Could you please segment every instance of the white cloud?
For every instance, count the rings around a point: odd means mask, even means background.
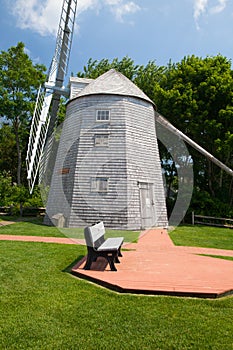
[[[198,30],[199,28],[199,26],[198,21],[200,16],[206,11],[208,3],[208,0],[194,0],[194,19]]]
[[[98,8],[98,5],[99,1],[97,0],[82,0],[80,1],[81,0],[77,1],[77,12],[78,14],[90,9]],[[60,7],[61,9],[61,6]]]
[[[8,2],[9,10],[16,18],[16,23],[19,28],[26,29],[30,29],[44,36],[47,35],[56,35],[62,6],[64,0],[10,0]],[[134,13],[140,10],[140,8],[134,1],[120,0],[81,0],[77,2],[77,13],[79,14],[85,11],[94,9],[98,12],[102,8],[107,6],[114,15],[116,19],[121,22],[123,21],[125,15]]]
[[[116,5],[112,7],[112,11],[115,15],[116,19],[121,22],[123,22],[123,19],[125,15],[138,12],[140,9],[140,8],[137,4],[132,1],[126,3],[122,2],[120,4],[120,2]]]
[[[48,0],[45,2],[34,0],[16,0],[13,5],[11,2],[12,13],[16,18],[17,22],[16,23],[19,28],[26,29],[30,29],[42,35],[55,34],[57,31],[58,24],[60,11],[62,3],[62,0],[58,0],[54,1],[52,0]]]
[[[210,12],[214,14],[216,14],[222,12],[225,8],[227,4],[228,0],[218,0],[218,1],[217,5],[216,5],[210,9]]]
[[[206,13],[207,14],[217,14],[223,11],[225,8],[227,4],[228,0],[214,0],[216,1],[210,0],[194,0],[194,18],[196,25],[197,29],[200,29],[199,24],[199,18]]]

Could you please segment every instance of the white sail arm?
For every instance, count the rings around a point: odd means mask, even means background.
[[[31,179],[33,169],[33,165],[35,161],[36,155],[37,150],[40,143],[40,139],[42,135],[45,134],[45,132],[42,134],[42,128],[45,124],[47,120],[47,125],[48,123],[49,113],[49,109],[51,102],[52,97],[52,93],[47,91],[46,91],[44,95],[40,97],[41,93],[39,90],[36,107],[34,113],[32,125],[30,134],[35,136],[34,137],[33,143],[29,142],[29,146],[31,146],[31,149],[28,149],[28,153],[27,160],[30,154],[30,162],[28,168],[28,177],[27,175],[28,180]],[[42,105],[43,106],[40,106],[41,100],[43,100]],[[45,131],[47,131],[47,127],[46,125],[46,129]],[[37,125],[34,124],[36,123]]]
[[[59,26],[56,43],[55,53],[50,66],[47,77],[47,80],[44,86],[44,90],[40,89],[38,93],[38,96],[32,122],[29,141],[26,161],[28,174],[28,178],[30,193],[32,193],[39,168],[39,164],[43,155],[43,152],[46,141],[53,131],[55,124],[56,126],[57,113],[59,105],[60,96],[67,93],[63,86],[65,74],[66,74],[67,70],[72,41],[72,39],[77,5],[77,0],[64,0],[63,3]],[[52,107],[50,116],[50,106]]]
[[[168,129],[175,134],[180,137],[190,145],[210,160],[230,175],[233,176],[233,170],[220,161],[207,151],[191,139],[186,135],[176,128],[167,120],[159,114],[156,111],[156,121],[166,128]]]

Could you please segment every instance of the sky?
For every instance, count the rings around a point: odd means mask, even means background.
[[[154,61],[158,66],[167,65],[169,61],[178,62],[185,56],[192,55],[203,57],[221,54],[229,59],[233,59],[233,0],[227,0],[96,0],[77,0],[77,10],[76,23],[68,71],[68,75],[82,71],[89,58],[100,60],[104,58],[111,60],[116,57],[121,60],[124,56],[129,56],[136,64],[145,65],[150,61]],[[1,9],[0,22],[0,51],[6,51],[12,46],[16,46],[20,40],[24,43],[28,54],[34,63],[41,63],[49,67],[55,49],[56,37],[63,0],[0,0]]]

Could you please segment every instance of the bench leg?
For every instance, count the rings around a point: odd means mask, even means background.
[[[118,257],[118,256],[117,254],[114,260],[115,263],[120,263],[120,261]]]
[[[118,256],[121,257],[123,256],[121,252],[121,246],[118,250]]]
[[[91,248],[88,247],[88,251],[86,263],[84,267],[85,270],[90,270],[92,262],[95,261],[96,261],[97,258],[96,253],[95,255]]]
[[[111,269],[111,271],[117,271],[117,269],[114,263],[114,262],[117,257],[117,253],[115,252],[110,255],[107,255],[107,259]]]
[[[90,270],[92,262],[92,260],[88,255],[85,266],[84,267],[85,270]]]
[[[111,271],[117,271],[116,267],[115,266],[114,261],[112,259],[108,259],[109,264],[111,269]]]

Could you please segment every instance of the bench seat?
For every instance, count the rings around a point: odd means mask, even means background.
[[[113,250],[117,251],[122,244],[124,239],[123,237],[117,237],[115,238],[109,238],[105,240],[103,244],[100,245],[97,249],[97,251],[104,251]]]

